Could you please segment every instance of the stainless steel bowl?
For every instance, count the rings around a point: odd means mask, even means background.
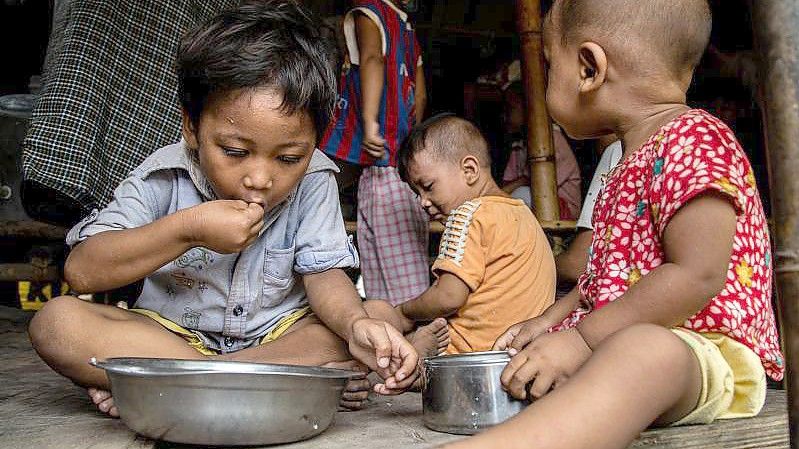
[[[500,376],[511,357],[505,352],[479,352],[466,354],[433,357],[424,359],[423,416],[424,425],[433,430],[448,433],[469,435],[502,422],[520,412],[530,402],[513,399],[501,386]]]
[[[91,360],[92,365],[105,369],[110,381],[114,401],[125,424],[137,433],[155,439],[179,443],[209,445],[261,445],[291,442],[306,439],[321,433],[331,424],[346,382],[354,373],[342,370],[313,367],[217,361],[203,361],[136,358],[112,358],[105,361]]]

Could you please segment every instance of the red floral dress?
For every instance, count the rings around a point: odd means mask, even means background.
[[[666,226],[681,206],[702,193],[713,191],[727,195],[737,211],[737,225],[725,288],[702,310],[682,324],[685,328],[698,332],[712,332],[724,334],[752,349],[761,359],[767,374],[775,380],[782,379],[784,368],[771,300],[772,292],[771,246],[765,217],[750,163],[731,130],[720,120],[701,110],[691,110],[665,125],[642,146],[608,174],[593,213],[594,232],[587,269],[577,283],[584,300],[558,328],[573,327],[592,310],[601,308],[624,294],[626,290],[664,262],[662,239]]]

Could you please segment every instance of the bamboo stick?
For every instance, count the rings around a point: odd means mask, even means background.
[[[795,176],[799,168],[799,4],[794,0],[758,0],[753,2],[753,26],[760,57],[761,83],[765,100],[765,116],[767,143],[767,157],[769,162],[774,232],[776,247],[774,263],[777,284],[783,343],[787,361],[787,387],[789,402],[789,425],[792,448],[799,448],[799,215],[799,179]]]
[[[546,109],[545,97],[546,89],[543,50],[541,8],[539,0],[516,0],[517,26],[520,36],[522,55],[522,76],[524,85],[526,112],[528,157],[530,162],[532,199],[537,218],[543,222],[556,222],[560,220],[556,172],[551,122]]]

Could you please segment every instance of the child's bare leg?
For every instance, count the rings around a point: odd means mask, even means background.
[[[454,444],[450,448],[598,448],[625,448],[646,428],[653,422],[668,423],[676,421],[689,413],[697,404],[701,382],[698,362],[685,343],[667,329],[652,325],[636,325],[607,338],[578,372],[562,385],[534,403],[521,413],[507,422],[473,438]]]
[[[56,371],[79,385],[87,387],[90,397],[100,410],[118,417],[109,389],[108,379],[103,371],[87,364],[90,357],[104,358],[127,356],[197,359],[203,356],[188,346],[183,339],[173,334],[151,319],[116,307],[89,303],[70,296],[63,296],[51,300],[34,317],[29,326],[29,333],[33,347],[44,361]]]
[[[365,365],[352,359],[345,342],[328,328],[315,316],[311,315],[296,322],[277,340],[232,353],[216,356],[221,359],[265,363],[275,363],[314,366],[322,366],[360,372],[364,375],[353,378],[348,381],[339,406],[349,410],[357,410],[362,408],[372,387],[366,376],[368,369]]]
[[[129,356],[192,359],[202,359],[202,355],[187,345],[185,341],[149,318],[117,307],[91,303],[69,296],[62,296],[49,301],[33,318],[29,327],[29,334],[33,347],[45,362],[56,371],[78,384],[86,387],[109,388],[108,380],[103,370],[91,366],[87,363],[92,356],[100,359]]]
[[[204,355],[187,345],[185,341],[150,318],[112,306],[91,303],[67,296],[53,299],[34,317],[28,329],[33,346],[43,360],[56,371],[80,385],[86,387],[93,402],[104,412],[116,415],[109,389],[108,379],[103,371],[88,365],[89,358],[96,357],[100,359],[129,356],[186,359],[205,359]],[[284,337],[273,342],[220,357],[230,359],[274,363],[310,365],[321,365],[331,362],[347,362],[350,358],[344,342],[314,318],[307,318],[293,325]],[[365,379],[357,379],[350,382],[347,389],[357,391],[347,397],[350,403],[368,393],[370,386]],[[307,347],[309,341],[317,343],[312,347]]]
[[[343,362],[353,359],[348,351],[346,342],[329,329],[314,314],[301,319],[294,324],[282,335],[277,340],[251,347],[235,352],[217,356],[219,358],[227,360],[312,366],[320,366],[332,362]]]

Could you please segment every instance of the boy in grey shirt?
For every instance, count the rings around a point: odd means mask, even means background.
[[[66,241],[74,247],[65,265],[65,276],[77,292],[107,291],[144,278],[144,289],[131,310],[84,302],[71,296],[56,298],[37,314],[30,326],[31,341],[42,358],[59,373],[90,389],[90,395],[102,410],[116,415],[105,373],[86,364],[88,359],[126,356],[195,359],[207,358],[305,365],[319,365],[356,360],[378,373],[389,387],[403,389],[415,381],[419,351],[436,346],[440,324],[415,337],[416,348],[389,324],[368,317],[354,287],[342,269],[358,266],[357,254],[345,233],[334,177],[335,166],[315,147],[335,98],[335,78],[317,27],[306,11],[293,2],[250,2],[221,15],[186,35],[179,48],[178,71],[183,117],[183,141],[157,150],[121,183],[107,208],[94,212],[71,230]],[[365,398],[369,383],[362,380],[352,385],[343,403],[356,408]]]

